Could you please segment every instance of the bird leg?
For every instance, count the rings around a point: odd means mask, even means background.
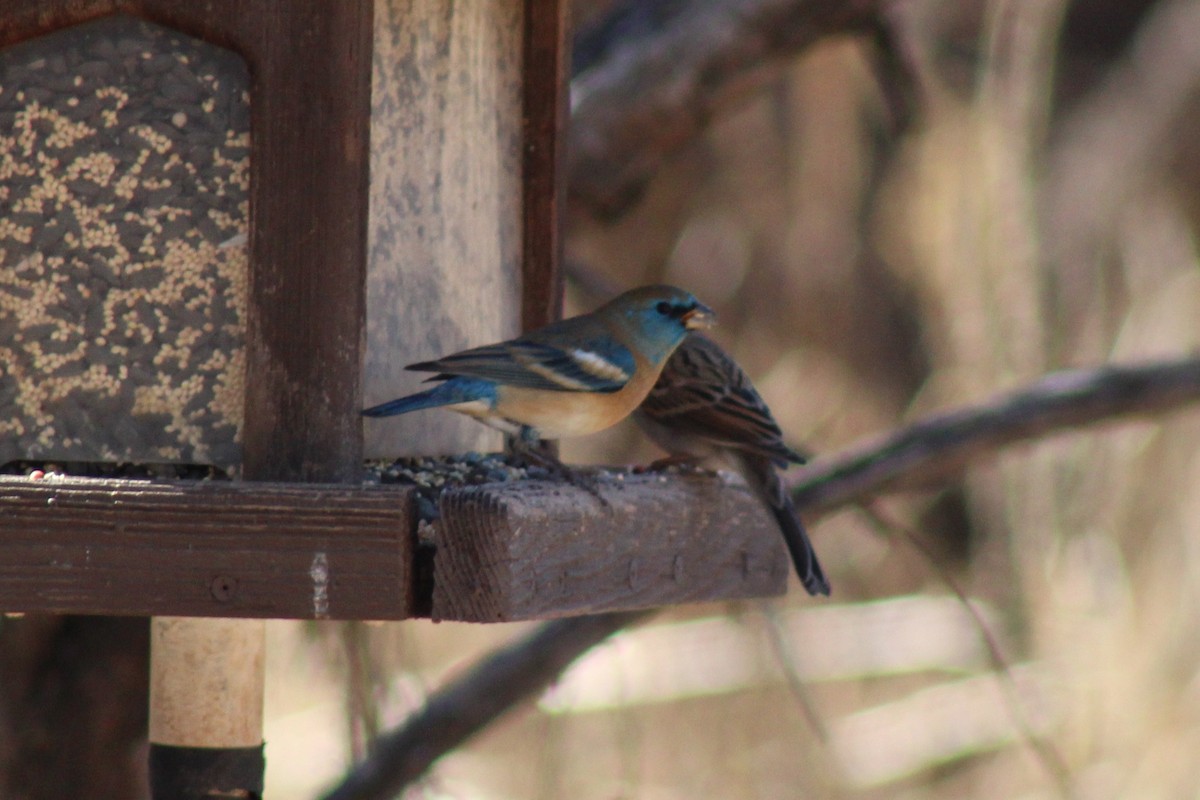
[[[583,473],[562,462],[550,451],[541,447],[541,442],[535,430],[528,426],[521,426],[519,434],[511,440],[514,456],[529,465],[540,467],[550,472],[553,477],[564,481],[593,495],[603,506],[608,507],[609,503],[599,492],[599,482],[594,476]]]

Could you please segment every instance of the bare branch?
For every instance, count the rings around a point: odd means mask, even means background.
[[[797,507],[825,512],[870,498],[879,492],[924,482],[1013,444],[1037,440],[1060,431],[1131,416],[1151,416],[1200,402],[1200,357],[1129,367],[1109,367],[1053,373],[1029,388],[976,407],[934,416],[882,439],[818,461],[805,471],[795,494]],[[368,760],[355,768],[325,800],[375,800],[390,796],[421,775],[433,762],[516,705],[544,690],[578,657],[606,637],[652,613],[643,611],[559,620],[547,623],[523,640],[510,644],[483,660],[469,674],[439,690],[421,711],[396,731],[381,737]],[[1055,771],[1059,762],[1041,752]],[[994,642],[988,643],[1001,668]]]
[[[913,528],[903,524],[883,509],[880,502],[869,502],[862,506],[863,513],[880,534],[886,536],[899,535],[903,538],[951,591],[959,603],[971,617],[984,645],[1003,696],[1003,704],[1021,739],[1033,753],[1058,790],[1059,796],[1068,799],[1075,796],[1069,769],[1065,759],[1054,742],[1036,734],[1020,696],[1019,688],[1010,664],[1002,652],[998,639],[985,618],[956,578],[939,561],[936,555]]]
[[[800,471],[792,482],[796,507],[819,512],[858,502],[885,491],[928,484],[960,470],[967,462],[991,455],[1004,446],[1043,438],[1056,432],[1124,417],[1157,415],[1200,401],[1200,357],[1134,366],[1108,366],[1097,369],[1064,371],[1050,374],[1028,388],[980,405],[930,417],[906,428],[832,456],[820,458]]]
[[[524,639],[500,648],[477,663],[468,673],[430,697],[425,706],[398,729],[378,738],[370,755],[344,778],[341,784],[324,796],[324,800],[374,800],[391,797],[424,773],[439,758],[520,703],[546,689],[578,656],[615,632],[651,615],[651,611],[634,611],[559,620],[546,623]]]
[[[603,217],[617,216],[635,199],[662,161],[734,100],[745,98],[774,79],[788,60],[825,37],[846,33],[880,35],[883,0],[683,0],[673,4],[672,12],[626,36],[572,81],[572,121],[568,143],[567,174],[571,196],[592,214]],[[881,52],[894,61],[898,51],[889,43]],[[898,120],[908,115],[893,109]]]

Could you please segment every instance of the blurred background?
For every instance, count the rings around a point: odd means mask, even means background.
[[[1195,246],[1200,204],[1200,5],[1195,0],[907,0],[890,8],[890,21],[919,79],[921,104],[913,124],[897,132],[866,36],[828,38],[773,61],[735,86],[700,134],[680,140],[636,197],[603,214],[578,194],[569,221],[567,314],[592,308],[613,289],[660,281],[686,286],[719,311],[716,335],[754,379],[791,442],[821,456],[935,411],[963,407],[1029,383],[1049,370],[1195,354],[1200,336],[1200,267]],[[792,578],[787,599],[672,608],[599,646],[535,707],[519,710],[444,760],[410,796],[421,798],[1119,798],[1200,798],[1200,412],[1066,433],[998,453],[935,488],[882,499],[887,525],[851,509],[809,523],[835,593],[815,601]],[[482,653],[529,630],[525,625],[481,626],[410,622],[375,627],[271,623],[267,796],[300,797],[328,784],[376,730],[394,724]],[[703,3],[579,1],[578,78],[631,30]],[[622,464],[660,455],[629,425],[562,448],[567,461]],[[963,588],[975,613],[957,599],[946,579]]]

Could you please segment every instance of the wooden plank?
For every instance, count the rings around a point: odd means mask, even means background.
[[[644,475],[603,483],[600,492],[610,505],[606,507],[586,491],[566,485],[537,482],[486,485],[447,492],[441,499],[441,520],[437,522],[433,619],[490,622],[543,618],[712,600],[780,595],[785,591],[789,566],[778,531],[767,512],[743,486],[725,486],[721,477]]]
[[[327,485],[240,484],[219,482],[149,482],[75,479],[34,481],[21,478],[0,478],[0,609],[7,612],[33,612],[281,618],[404,619],[412,609],[413,521],[410,493],[401,487],[352,487]]]
[[[401,619],[415,615],[413,505],[409,490],[395,486],[346,487],[337,485],[0,478],[0,609],[5,611],[278,618]],[[489,621],[541,618],[711,600],[775,595],[784,592],[789,566],[771,517],[745,489],[714,477],[646,475],[607,480],[600,489],[610,506],[570,485],[529,481],[452,490],[443,495],[436,535],[432,607],[434,618]]]
[[[561,317],[563,288],[561,268],[566,192],[564,158],[569,106],[570,25],[568,0],[525,0],[524,72],[523,229],[524,234],[522,320],[524,331],[540,327]]]
[[[0,9],[0,48],[22,40],[111,13],[122,7],[122,0],[13,0]]]
[[[426,376],[403,370],[405,365],[519,334],[522,242],[522,87],[521,14],[524,0],[490,0],[464,3],[453,0],[378,0],[376,7],[375,70],[373,83],[367,334],[362,391],[368,405],[418,390]],[[460,415],[437,411],[364,422],[368,458],[499,450],[502,439],[496,432]]]
[[[251,480],[353,482],[359,474],[362,455],[360,369],[364,336],[373,6],[372,0],[348,0],[336,3],[294,3],[287,0],[211,0],[198,4],[171,0],[125,0],[119,8],[235,50],[246,59],[251,72],[250,260],[246,347],[247,371],[242,476]]]
[[[248,479],[353,482],[361,472],[362,446],[360,366],[363,353],[373,7],[370,0],[342,0],[336,3],[295,3],[278,0],[235,12],[260,36],[252,62],[251,257],[243,475]]]
[[[251,82],[250,236],[242,470],[246,479],[355,482],[362,471],[361,370],[364,337],[369,123],[373,2],[293,3],[282,0],[214,0],[191,4],[176,0],[130,0],[114,4],[53,0],[43,10],[26,3],[15,16],[27,34],[116,7],[237,50],[248,62]],[[87,534],[47,561],[45,546],[24,540],[32,549],[0,564],[29,562],[25,571],[52,599],[49,610],[206,616],[278,616],[307,602],[311,616],[376,617],[369,602],[347,611],[332,604],[333,576],[366,579],[357,599],[373,599],[381,563],[406,577],[382,589],[386,616],[408,616],[412,598],[392,596],[397,588],[411,589],[411,539],[407,511],[389,527],[382,561],[328,560],[341,520],[320,518],[326,510],[309,508],[313,529],[292,521],[296,539],[253,522],[287,515],[322,493],[310,489],[244,509],[233,496],[179,510],[166,498],[118,494],[138,512],[124,518],[127,507],[108,508],[102,500],[53,495],[42,500],[59,508],[83,503],[70,520],[42,508],[5,509],[24,529],[43,532],[57,520],[64,534]],[[156,769],[163,742],[151,741],[151,789],[153,796],[179,796],[178,787],[208,786],[216,765],[231,754],[228,741],[208,741],[199,758]],[[228,788],[243,794],[262,792],[261,743],[244,773]],[[222,653],[223,663],[208,664],[216,674],[234,677],[246,667],[231,653]],[[182,534],[212,533],[222,553],[216,557]],[[261,651],[262,626],[242,622],[242,640]],[[72,565],[68,589],[52,579],[65,563]],[[212,527],[235,510],[245,515],[214,532]],[[223,710],[253,723],[243,705]],[[160,568],[151,572],[128,560],[139,557]],[[158,696],[150,717],[162,716],[163,696]],[[21,580],[3,581],[0,599]],[[15,535],[2,543],[8,550],[24,541]],[[249,676],[261,699],[261,673]],[[130,610],[112,604],[146,601]],[[91,509],[107,526],[82,513]],[[164,544],[172,557],[159,563]],[[154,658],[172,655],[156,646]],[[98,556],[106,569],[92,568]],[[91,587],[77,579],[95,577]]]

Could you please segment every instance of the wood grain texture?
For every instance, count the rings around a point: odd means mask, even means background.
[[[372,6],[369,0],[298,4],[281,1],[256,3],[257,9],[240,8],[236,14],[256,35],[252,54],[251,259],[248,312],[246,405],[243,432],[243,476],[252,480],[355,481],[361,469],[360,375],[364,331],[371,59]]]
[[[415,391],[425,376],[403,371],[405,364],[512,337],[519,332],[521,279],[522,0],[463,3],[446,0],[377,0],[371,129],[370,234],[364,396],[369,405]],[[384,457],[499,449],[500,437],[474,421],[442,410],[365,422],[367,455]]]
[[[368,168],[373,7],[371,0],[343,0],[337,3],[292,3],[282,0],[183,2],[176,0],[131,0],[110,3],[55,0],[0,9],[0,27],[9,42],[111,11],[129,12],[236,51],[246,60],[251,78],[250,248],[245,335],[246,370],[241,475],[254,480],[353,482],[362,474],[361,367],[364,337]],[[225,487],[206,502],[179,502],[203,498],[176,485],[105,494],[66,486],[43,488],[5,486],[0,591],[0,607],[22,608],[21,599],[7,596],[24,589],[24,603],[38,597],[43,610],[193,616],[406,616],[411,606],[411,518],[405,503],[373,509],[355,540],[336,511],[336,492],[311,488],[270,490]],[[236,678],[246,665],[225,656],[210,666]],[[177,775],[180,785],[201,784],[203,768],[195,776]],[[183,685],[175,702],[186,703],[195,688]],[[261,694],[261,670],[249,677]]]
[[[13,0],[4,5],[0,12],[0,48],[17,42],[98,17],[124,10],[131,4],[116,0]]]
[[[525,0],[524,39],[523,223],[524,237],[522,305],[522,328],[529,331],[561,318],[563,301],[562,256],[566,190],[564,156],[569,109],[569,77],[571,30],[569,22],[569,3],[565,0]]]
[[[433,619],[483,622],[509,621],[614,611],[699,601],[783,594],[789,567],[778,531],[766,511],[743,486],[726,486],[719,477],[645,475],[601,484],[608,508],[584,490],[561,484],[527,482],[515,485],[494,484],[449,492],[443,495],[437,533]]]
[[[407,491],[396,487],[72,480],[38,481],[0,477],[0,607],[3,611],[276,618],[402,619],[410,614],[413,560],[411,502]]]

